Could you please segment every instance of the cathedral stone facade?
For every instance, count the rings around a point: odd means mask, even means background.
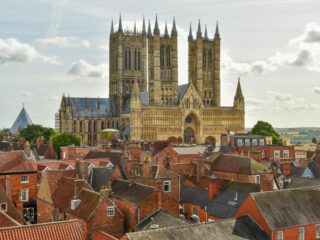
[[[132,140],[167,140],[175,142],[194,143],[209,143],[214,144],[220,141],[220,134],[228,131],[243,132],[244,128],[245,105],[240,83],[238,82],[233,107],[221,107],[220,102],[220,51],[221,40],[217,23],[213,40],[208,37],[207,28],[202,35],[200,20],[195,38],[190,27],[188,40],[189,44],[188,65],[189,83],[184,85],[178,85],[178,48],[177,43],[178,33],[174,19],[170,35],[166,24],[164,34],[160,34],[157,17],[152,32],[149,20],[147,29],[143,19],[142,31],[137,31],[135,25],[133,31],[123,31],[121,16],[117,31],[115,31],[112,23],[111,27],[109,53],[109,98],[76,98],[63,96],[60,107],[59,113],[60,131],[72,133],[81,137],[84,143],[91,144],[99,144],[101,140],[101,130],[108,128],[115,128],[119,130],[124,138]]]

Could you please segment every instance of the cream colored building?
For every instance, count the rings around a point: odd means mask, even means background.
[[[84,142],[90,144],[96,144],[100,142],[100,133],[103,128],[116,128],[120,130],[124,138],[132,140],[166,140],[191,143],[214,143],[220,141],[220,134],[227,131],[244,132],[245,105],[240,83],[238,82],[233,107],[221,107],[220,102],[220,51],[221,40],[217,24],[213,39],[209,38],[207,30],[202,34],[200,21],[195,38],[190,27],[189,38],[188,70],[189,82],[184,85],[178,85],[178,50],[177,41],[178,35],[174,19],[170,35],[166,25],[164,35],[160,34],[157,17],[152,32],[149,20],[148,29],[143,19],[142,32],[138,32],[135,25],[133,31],[123,31],[121,17],[116,33],[112,24],[110,36],[109,67],[110,80],[109,85],[109,99],[95,98],[83,98],[63,97],[59,112],[60,131],[73,133],[82,137]]]

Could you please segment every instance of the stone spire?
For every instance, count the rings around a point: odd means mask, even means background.
[[[165,37],[169,37],[167,26],[167,22],[165,22],[165,31],[164,35]]]
[[[197,34],[197,38],[202,38],[201,25],[200,20],[199,18],[198,27]]]
[[[205,29],[204,38],[206,40],[210,39],[208,37],[207,29],[207,25],[205,25]]]
[[[159,29],[157,16],[156,14],[155,26],[154,27],[153,34],[156,35],[160,35],[160,30]]]
[[[244,97],[242,91],[240,80],[240,77],[238,77],[238,82],[236,91],[235,98],[239,99],[243,99]]]
[[[176,30],[175,16],[173,19],[173,25],[171,33],[171,36],[177,36],[177,28]]]
[[[123,33],[122,24],[122,20],[121,15],[120,13],[119,22],[118,33]]]
[[[190,21],[190,26],[189,31],[188,40],[191,41],[193,40],[192,29],[191,23]]]
[[[149,20],[148,27],[148,35],[149,37],[152,36],[151,26],[150,22],[150,18]]]
[[[145,22],[145,18],[143,15],[143,20],[142,31],[142,35],[146,35],[146,31]]]
[[[217,21],[216,25],[215,36],[214,34],[214,39],[220,39],[220,35],[219,30],[218,21]]]
[[[112,20],[111,25],[111,29],[110,34],[113,34],[114,32],[113,19]]]
[[[134,19],[134,34],[136,34],[136,21]]]

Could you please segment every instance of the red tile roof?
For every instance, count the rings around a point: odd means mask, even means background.
[[[93,237],[92,240],[118,240],[118,238],[112,237],[114,236],[108,234],[104,232],[99,230],[99,231],[96,232]]]
[[[0,152],[0,172],[17,172],[32,171],[36,171],[33,167],[32,161],[27,159],[25,153],[22,151],[13,151],[11,152]]]
[[[57,222],[49,223],[39,224],[20,226],[4,228],[0,228],[0,239],[21,240],[67,240],[65,239],[72,240],[84,240],[81,224],[76,220],[70,220],[68,221]]]
[[[6,227],[19,226],[20,224],[12,218],[6,213],[0,210],[0,228]]]

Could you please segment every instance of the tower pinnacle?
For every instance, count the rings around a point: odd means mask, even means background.
[[[220,35],[219,30],[218,22],[217,20],[216,27],[214,38],[216,39],[220,39]]]
[[[112,18],[111,27],[110,34],[113,34],[114,33],[113,20]]]
[[[153,34],[156,35],[160,35],[160,30],[159,29],[157,16],[156,14],[155,26],[154,27]]]
[[[202,38],[201,25],[200,20],[199,18],[198,27],[197,34],[197,38]]]
[[[175,16],[173,19],[173,25],[171,33],[171,36],[177,36],[177,28],[176,30]]]
[[[143,20],[142,31],[142,35],[146,35],[146,31],[145,22],[145,18],[143,15]]]
[[[119,19],[119,24],[118,33],[123,33],[122,24],[122,22],[121,13]]]
[[[190,26],[189,31],[188,40],[191,41],[193,40],[192,29],[191,23],[190,21]]]
[[[205,29],[204,38],[205,40],[209,40],[208,39],[207,26],[208,25],[205,25]]]
[[[167,22],[165,22],[165,31],[164,35],[165,37],[169,37],[167,26]]]
[[[149,18],[148,29],[148,35],[149,37],[152,36],[151,27],[150,20]]]

